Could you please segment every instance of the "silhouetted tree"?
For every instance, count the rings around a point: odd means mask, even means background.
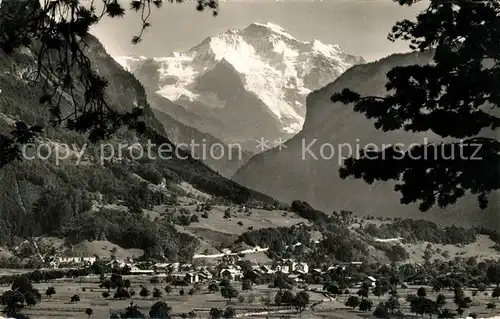
[[[500,283],[500,264],[495,264],[497,263],[490,265],[487,269],[487,274],[486,272],[487,277],[490,282],[496,284],[498,287]]]
[[[124,299],[130,298],[130,294],[129,291],[124,288],[120,287],[118,287],[114,295],[114,298],[121,299],[121,300]]]
[[[113,282],[109,279],[105,279],[105,280],[101,282],[100,287],[103,288],[107,289],[108,291],[109,292],[113,286]]]
[[[225,298],[231,300],[238,297],[239,293],[233,286],[229,285],[228,286],[222,287],[220,291],[223,298]]]
[[[245,279],[244,281],[243,279],[242,286],[242,290],[245,291],[252,290],[252,284],[251,280],[247,279]]]
[[[119,319],[120,318],[127,319],[145,319],[146,317],[143,313],[138,310],[138,306],[132,302],[129,303],[131,304],[127,307],[126,308],[124,313],[120,315]]]
[[[480,208],[484,209],[488,203],[487,194],[500,188],[499,152],[500,144],[494,132],[500,124],[500,120],[495,114],[500,104],[500,88],[497,84],[500,72],[499,56],[500,48],[497,36],[500,31],[499,17],[500,5],[499,1],[449,1],[431,0],[428,9],[420,13],[415,21],[406,20],[396,23],[389,37],[390,41],[409,40],[411,49],[434,53],[433,63],[426,65],[397,66],[388,72],[386,86],[388,93],[384,96],[365,96],[347,89],[332,96],[332,102],[354,103],[354,111],[362,113],[368,118],[375,120],[375,128],[385,131],[403,130],[414,132],[431,132],[441,137],[455,139],[440,143],[421,144],[405,151],[396,144],[384,150],[365,150],[359,157],[347,159],[340,171],[341,178],[363,178],[366,182],[394,180],[399,182],[394,189],[402,194],[401,202],[406,205],[417,201],[421,211],[426,211],[436,204],[442,208],[453,204],[467,192],[477,195]],[[394,0],[402,5],[411,5],[420,0]],[[494,134],[478,136],[483,129]]]
[[[495,287],[492,292],[491,297],[493,298],[497,298],[497,301],[500,297],[500,287]]]
[[[168,306],[165,302],[161,301],[158,301],[152,305],[149,312],[149,316],[153,319],[167,319],[171,318],[171,312],[172,308]]]
[[[211,293],[218,292],[219,290],[219,286],[215,283],[211,283],[208,287],[209,292]]]
[[[45,295],[49,297],[50,299],[52,295],[56,293],[56,292],[55,288],[51,286],[52,287],[48,287],[45,293]]]
[[[417,296],[421,298],[425,298],[427,296],[427,292],[425,288],[426,287],[422,287],[418,288],[417,292]]]
[[[236,313],[235,309],[231,307],[227,307],[224,311],[224,318],[230,319],[231,318],[235,318]]]
[[[89,318],[92,316],[93,312],[94,311],[90,308],[87,308],[85,311],[85,313],[88,317]]]
[[[166,286],[164,289],[168,296],[169,295],[171,295],[169,294],[173,291],[172,290],[171,286]]]
[[[496,304],[492,302],[491,302],[486,305],[486,309],[493,311],[496,307]]]
[[[359,297],[355,296],[349,296],[349,297],[345,303],[345,306],[353,308],[353,309],[359,306],[360,302],[360,301]]]
[[[218,319],[222,317],[224,313],[225,312],[221,309],[215,308],[211,308],[209,312],[209,315],[211,319]]]
[[[150,291],[146,288],[148,287],[142,287],[139,293],[140,296],[144,298],[146,298],[150,295]]]
[[[299,312],[301,316],[302,314],[302,313],[310,302],[310,298],[309,294],[305,291],[301,291],[296,294],[294,301],[294,306]]]
[[[140,132],[144,132],[145,124],[138,120],[142,112],[140,106],[131,112],[119,113],[110,106],[105,96],[107,81],[94,70],[85,47],[91,40],[89,30],[99,22],[103,16],[122,17],[127,13],[121,2],[113,0],[104,0],[99,10],[92,1],[92,6],[85,6],[83,0],[71,1],[52,1],[42,2],[35,0],[4,0],[0,9],[0,49],[6,54],[12,54],[22,48],[29,47],[35,50],[37,65],[32,79],[44,88],[40,95],[40,103],[51,111],[51,125],[57,126],[63,124],[69,129],[82,133],[88,132],[90,141],[94,142],[109,136],[125,125]],[[42,127],[36,126],[31,127],[19,121],[10,135],[0,135],[0,167],[16,159],[21,159],[21,147],[42,131]],[[148,19],[152,7],[162,7],[163,0],[133,0],[130,4],[130,10],[141,13],[142,27],[138,35],[132,37],[132,43],[138,43],[145,29],[150,26]],[[201,11],[205,8],[211,8],[215,16],[218,11],[217,0],[197,0],[197,9]],[[69,114],[63,114],[61,103],[67,93],[72,100],[73,108]],[[74,92],[83,90],[84,99],[78,98]]]
[[[162,293],[160,289],[159,291],[159,289],[155,287],[153,290],[153,292],[152,296],[157,299],[158,299],[162,297]]]

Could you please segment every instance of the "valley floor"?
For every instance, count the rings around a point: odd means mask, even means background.
[[[34,307],[24,309],[23,313],[33,318],[42,319],[62,318],[67,319],[88,319],[85,310],[90,307],[93,311],[92,318],[109,318],[110,312],[123,310],[133,301],[142,313],[147,314],[151,306],[158,300],[165,301],[171,308],[177,319],[183,313],[195,312],[198,318],[209,318],[208,312],[212,307],[224,309],[229,306],[235,308],[238,317],[245,317],[244,314],[261,313],[269,310],[273,311],[288,310],[288,308],[271,306],[270,309],[262,303],[261,297],[269,297],[273,299],[277,291],[266,286],[254,286],[252,291],[241,292],[239,284],[235,283],[236,287],[245,300],[229,302],[218,293],[208,293],[207,285],[203,285],[201,292],[197,294],[180,296],[179,292],[182,288],[187,292],[192,287],[172,287],[171,295],[166,295],[163,287],[167,285],[163,283],[155,284],[149,284],[150,276],[128,276],[127,279],[131,280],[131,289],[135,290],[137,294],[130,299],[120,300],[102,297],[102,293],[107,290],[99,287],[99,277],[89,277],[59,280],[53,282],[33,285],[43,293],[50,285],[55,288],[56,294],[49,298],[44,295],[42,301]],[[312,291],[322,287],[311,285],[309,289],[311,304],[318,303],[313,310],[307,310],[302,313],[302,318],[356,319],[367,318],[374,318],[371,312],[363,313],[357,310],[351,310],[343,305],[348,295],[341,295],[335,300],[325,296],[321,293]],[[474,299],[473,305],[469,311],[477,313],[479,318],[484,318],[497,316],[499,311],[491,312],[486,310],[486,303],[491,302],[491,297],[477,295]],[[408,318],[414,317],[408,311],[408,305],[404,299],[407,294],[416,293],[417,286],[399,290],[401,309],[408,314]],[[138,293],[142,285],[152,291],[155,287],[163,291],[163,297],[156,299],[151,297],[141,298]],[[445,291],[448,302],[444,307],[454,309],[453,301],[453,292]],[[300,318],[299,314],[282,314],[269,315],[270,318]],[[388,296],[379,297],[369,296],[375,307],[379,302],[387,300]],[[70,298],[74,295],[79,295],[81,302],[71,303]],[[9,290],[9,286],[1,286],[0,293]],[[252,318],[265,318],[264,313]],[[435,293],[430,293],[428,297],[435,298]],[[470,290],[465,293],[470,295]],[[352,292],[357,291],[353,287]]]

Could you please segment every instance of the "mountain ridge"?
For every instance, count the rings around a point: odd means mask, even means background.
[[[298,40],[275,24],[253,23],[242,29],[230,29],[220,34],[205,38],[202,42],[183,53],[173,53],[169,56],[160,58],[130,57],[118,57],[114,58],[125,68],[135,74],[144,73],[145,65],[149,65],[147,69],[148,80],[143,82],[148,89],[165,98],[185,108],[188,112],[200,115],[209,121],[218,120],[224,123],[224,128],[194,125],[195,128],[210,134],[226,143],[242,143],[247,150],[255,152],[255,141],[263,137],[268,139],[289,138],[299,131],[304,121],[306,94],[330,82],[354,64],[363,63],[364,59],[343,52],[338,45],[326,45],[317,40],[307,42]],[[180,115],[174,118],[187,126],[194,126],[188,119]],[[232,77],[235,80],[222,85],[212,80],[216,78],[219,80]],[[228,93],[228,84],[232,89]]]
[[[432,134],[416,134],[401,131],[383,132],[375,129],[372,122],[362,115],[353,111],[352,106],[331,102],[330,97],[345,88],[349,88],[363,95],[378,96],[385,94],[386,72],[396,66],[419,64],[426,64],[432,61],[433,52],[415,52],[404,54],[396,54],[375,62],[354,66],[327,86],[310,94],[307,99],[308,112],[302,131],[285,143],[285,147],[280,150],[276,148],[256,155],[235,173],[233,180],[243,185],[270,195],[280,200],[289,201],[296,199],[303,200],[324,211],[347,209],[361,215],[409,218],[425,218],[439,223],[500,228],[500,223],[494,211],[500,203],[498,193],[491,194],[490,208],[480,211],[476,197],[467,196],[446,209],[434,208],[425,213],[419,211],[416,204],[404,205],[400,204],[400,193],[394,192],[394,182],[376,182],[370,186],[361,180],[350,179],[342,180],[338,172],[341,162],[338,158],[341,145],[348,144],[352,152],[357,147],[361,148],[370,143],[380,146],[387,144],[402,143],[407,146],[413,143],[422,143],[426,137],[430,142],[439,138]],[[320,158],[321,145],[332,144],[336,152],[333,158]],[[307,152],[303,152],[312,141],[316,141],[310,150],[319,159],[315,159]],[[343,153],[344,158],[351,155]]]
[[[112,109],[120,113],[130,111],[135,107],[141,107],[144,113],[140,119],[146,123],[145,136],[123,127],[111,138],[101,142],[116,149],[125,145],[140,145],[144,150],[149,144],[170,146],[179,156],[162,159],[154,147],[152,157],[142,155],[135,159],[127,153],[112,159],[100,162],[100,144],[90,144],[87,135],[67,130],[63,127],[52,127],[49,123],[49,109],[40,105],[40,96],[43,92],[41,85],[29,86],[29,75],[36,65],[36,56],[32,48],[18,50],[8,56],[0,49],[0,133],[9,134],[15,121],[22,121],[30,125],[38,124],[46,128],[35,146],[46,144],[53,152],[58,144],[68,144],[81,148],[86,145],[86,157],[77,166],[73,156],[59,162],[52,157],[12,162],[0,170],[0,246],[9,247],[27,238],[45,236],[64,238],[72,242],[105,239],[121,247],[142,249],[150,258],[164,255],[174,258],[190,253],[199,243],[195,237],[180,235],[170,223],[150,221],[140,213],[155,205],[175,202],[180,185],[189,185],[192,189],[181,193],[193,196],[194,190],[203,191],[219,201],[237,203],[266,202],[271,204],[275,202],[272,198],[240,186],[212,170],[200,161],[191,157],[187,151],[177,149],[166,133],[163,124],[159,122],[149,104],[146,91],[140,82],[111,58],[97,38],[88,35],[86,41],[85,53],[89,58],[94,70],[107,79],[106,99]],[[126,211],[109,208],[92,211],[95,201],[105,208],[117,204],[127,206]],[[72,106],[69,100],[63,99],[61,106],[63,115],[71,111]],[[75,99],[83,99],[83,93],[77,83]],[[132,154],[131,147],[124,149]]]

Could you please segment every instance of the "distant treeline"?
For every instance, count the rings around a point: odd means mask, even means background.
[[[21,276],[28,278],[31,282],[38,283],[64,278],[77,278],[92,275],[103,275],[109,273],[113,273],[121,275],[125,275],[129,273],[129,269],[125,268],[112,268],[112,267],[100,262],[95,262],[93,265],[83,268],[63,270],[62,269],[46,270],[36,270],[22,274],[17,274],[0,276],[0,285],[11,285],[15,279]]]

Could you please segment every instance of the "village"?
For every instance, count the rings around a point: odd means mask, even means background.
[[[254,264],[247,261],[247,265],[252,268],[244,270],[241,265],[244,260],[241,256],[242,252],[234,253],[226,249],[223,253],[215,255],[194,255],[192,263],[181,263],[177,262],[167,263],[161,263],[139,262],[129,258],[121,260],[98,256],[80,257],[59,257],[50,263],[53,269],[62,269],[88,267],[98,261],[106,261],[106,265],[114,269],[127,269],[126,274],[138,276],[172,277],[174,282],[182,282],[189,284],[208,282],[216,279],[234,282],[242,281],[245,275],[255,278],[281,273],[285,275],[292,281],[296,283],[304,282],[304,275],[322,275],[340,267],[344,270],[350,266],[359,266],[363,262],[336,263],[325,269],[310,269],[308,263],[297,261],[293,259],[281,259],[269,264]],[[267,251],[267,248],[257,247],[246,253]],[[371,285],[375,286],[376,280],[373,276],[366,276]],[[203,261],[210,258],[210,265]]]
[[[276,258],[266,263],[256,263],[249,249],[245,254],[224,249],[222,253],[211,255],[195,255],[189,263],[177,262],[154,262],[131,258],[115,258],[108,256],[68,256],[54,257],[50,264],[51,268],[43,268],[25,274],[41,292],[46,291],[47,298],[35,306],[26,308],[24,312],[29,315],[62,316],[81,318],[90,312],[99,317],[126,311],[152,312],[151,300],[168,308],[173,318],[228,318],[251,317],[300,318],[303,312],[306,318],[325,318],[331,314],[359,318],[374,310],[374,318],[389,318],[385,310],[393,308],[405,318],[430,309],[422,308],[420,302],[448,299],[448,307],[431,311],[451,313],[449,307],[458,302],[458,313],[466,312],[474,318],[477,314],[491,314],[495,307],[500,290],[482,282],[492,282],[489,273],[485,278],[473,277],[469,263],[469,270],[461,269],[462,264],[458,262],[435,273],[431,272],[432,265],[406,264],[373,264],[357,261],[348,262],[332,261],[331,265],[325,264],[320,268],[313,268],[306,261],[289,258]],[[267,248],[253,247],[253,253],[266,252]],[[436,268],[446,266],[438,262]],[[457,286],[459,281],[464,286]]]

